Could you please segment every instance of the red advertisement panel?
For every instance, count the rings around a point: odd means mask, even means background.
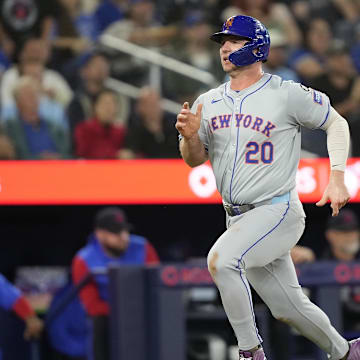
[[[220,203],[221,199],[216,189],[215,179],[209,164],[205,164],[192,169],[181,160],[120,160],[98,161],[70,160],[72,161],[0,161],[0,204],[145,204],[193,204]],[[301,161],[297,175],[297,188],[302,202],[315,202],[319,200],[327,183],[329,171],[328,159],[306,159]],[[360,202],[360,158],[349,159],[346,174],[346,182],[352,197],[352,201]]]

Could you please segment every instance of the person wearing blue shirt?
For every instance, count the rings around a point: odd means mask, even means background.
[[[130,225],[127,221],[125,213],[120,208],[114,207],[108,207],[101,210],[96,214],[94,232],[90,235],[87,245],[78,251],[73,261],[72,270],[73,281],[77,285],[81,283],[85,278],[90,277],[90,281],[81,289],[79,294],[80,300],[90,321],[89,340],[91,346],[89,349],[90,358],[94,360],[109,360],[108,327],[108,317],[110,313],[109,302],[109,282],[108,275],[94,271],[101,268],[106,270],[110,264],[124,265],[131,264],[150,264],[154,265],[159,263],[159,258],[154,248],[144,237],[132,234],[130,234]]]
[[[7,311],[12,311],[21,319],[25,322],[24,339],[27,340],[35,339],[39,338],[43,330],[44,326],[43,322],[35,313],[33,309],[29,303],[26,299],[22,294],[20,290],[12,284],[0,273],[0,308]],[[0,348],[0,360],[2,359],[2,352]],[[0,325],[0,331],[5,331],[5,329],[1,329],[1,323]]]

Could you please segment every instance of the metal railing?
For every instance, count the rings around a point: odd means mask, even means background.
[[[150,71],[149,78],[150,86],[156,89],[161,93],[160,85],[161,83],[161,73],[160,68],[164,68],[205,84],[212,88],[219,84],[215,77],[210,73],[197,68],[165,55],[164,55],[153,49],[149,49],[132,43],[109,34],[105,34],[100,37],[100,43],[107,47],[127,54],[142,60],[150,64]],[[107,81],[107,86],[125,95],[133,98],[137,98],[140,92],[140,88],[110,77]],[[181,108],[181,104],[175,102],[168,99],[163,98],[162,104],[163,109],[175,114],[178,113]]]
[[[141,89],[137,87],[124,82],[117,79],[111,78],[106,79],[106,85],[108,88],[121,94],[133,98],[138,98],[140,93]],[[162,109],[170,113],[178,114],[181,109],[181,104],[165,98],[162,98],[161,103]]]

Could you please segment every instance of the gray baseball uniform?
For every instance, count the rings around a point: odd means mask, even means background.
[[[222,196],[227,215],[227,229],[213,246],[208,255],[209,268],[219,289],[225,310],[237,337],[239,348],[243,350],[252,349],[262,341],[256,327],[249,282],[268,306],[275,317],[290,324],[328,353],[331,359],[340,359],[348,349],[348,344],[331,325],[327,316],[304,295],[299,284],[290,255],[290,249],[296,244],[303,232],[305,224],[305,214],[295,189],[295,180],[301,148],[300,125],[310,128],[320,128],[327,120],[331,104],[325,94],[266,73],[258,82],[241,91],[232,91],[229,82],[200,96],[193,105],[191,112],[195,112],[198,104],[203,104],[201,125],[199,131],[199,137],[208,152],[215,176],[218,189]],[[241,212],[242,207],[232,205],[255,204],[251,211]]]

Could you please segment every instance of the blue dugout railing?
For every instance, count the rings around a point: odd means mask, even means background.
[[[153,268],[148,268],[132,266],[109,268],[110,286],[110,296],[112,315],[110,319],[111,335],[111,360],[186,360],[186,312],[183,299],[183,290],[190,287],[215,286],[206,267],[201,265],[172,264]],[[305,264],[297,267],[298,276],[301,285],[312,289],[312,297],[316,302],[329,316],[333,325],[342,333],[343,329],[339,286],[346,285],[360,285],[360,263],[317,262],[310,264]],[[327,359],[326,354],[319,350],[313,357],[319,360]],[[268,343],[266,331],[263,331],[264,344]],[[266,315],[262,312],[256,315],[261,316],[266,323]]]

